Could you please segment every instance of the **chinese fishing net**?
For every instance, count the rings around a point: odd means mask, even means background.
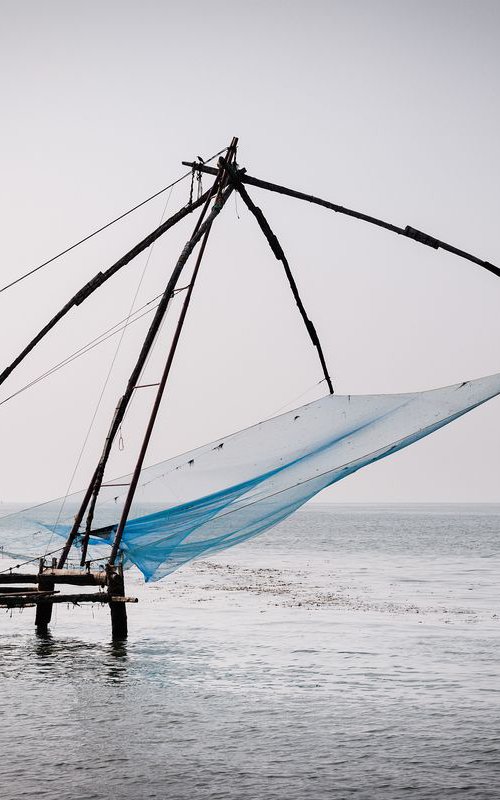
[[[331,395],[179,456],[144,469],[131,514],[124,530],[122,550],[125,561],[138,567],[147,581],[160,579],[192,559],[210,555],[260,534],[283,520],[323,489],[365,466],[400,450],[428,435],[500,393],[500,374],[431,391],[389,395],[343,396]],[[60,546],[61,537],[67,537],[81,494],[69,497],[60,516],[60,501],[55,501],[0,519],[0,542],[4,553],[17,557],[35,555]],[[91,540],[90,558],[105,558],[109,551],[126,493],[127,476],[110,481],[103,486],[94,520],[95,535]]]

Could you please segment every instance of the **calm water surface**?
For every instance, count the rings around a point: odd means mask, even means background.
[[[111,644],[106,609],[58,607],[50,637],[38,638],[33,631],[33,609],[0,615],[1,799],[65,797],[74,800],[97,798],[236,798],[240,799],[357,798],[496,798],[500,797],[499,561],[500,506],[312,507],[260,538],[214,559],[186,567],[165,581],[145,587],[130,573],[126,591],[138,594],[141,603],[129,608],[130,636],[126,644]]]

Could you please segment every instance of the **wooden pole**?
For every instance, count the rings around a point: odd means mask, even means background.
[[[114,440],[137,383],[162,322],[181,272],[175,275],[175,269],[171,277],[154,318],[142,349],[137,363],[124,395],[118,402],[104,446],[100,460],[76,518],[70,536],[74,538],[77,534],[79,527],[88,508],[85,532],[82,543],[81,566],[85,564],[95,508],[102,483],[105,469]],[[197,233],[207,212],[211,200],[217,190],[219,183],[218,176],[209,191],[205,193],[206,199],[201,213],[196,224],[193,235]],[[154,336],[149,335],[154,328]]]
[[[127,638],[128,632],[128,626],[126,604],[123,602],[118,602],[110,600],[109,605],[111,618],[112,636],[112,640],[122,640]],[[117,570],[110,565],[107,566],[108,584],[108,593],[110,597],[116,596],[121,598],[125,595],[123,567],[120,563]]]
[[[287,259],[279,241],[270,226],[261,209],[254,204],[241,182],[237,171],[230,164],[228,168],[230,179],[248,208],[255,217],[277,260],[282,263],[293,295],[313,345],[317,351],[324,377],[330,393],[334,394],[334,390],[320,340],[314,325],[308,316]]]
[[[467,252],[416,229],[408,225],[404,228],[397,226],[375,217],[345,207],[317,197],[276,184],[247,175],[244,170],[239,170],[238,174],[242,183],[255,186],[273,192],[309,202],[385,229],[428,246],[434,249],[442,249],[478,265],[500,278],[500,268]],[[195,162],[181,162],[185,165],[189,166],[207,174],[214,174],[214,169]]]
[[[104,272],[100,272],[79,290],[63,307],[38,333],[26,346],[23,350],[0,375],[0,385],[7,379],[12,372],[36,346],[72,308],[81,304],[99,287],[133,259],[147,248],[168,230],[192,212],[203,205],[209,195],[209,190],[195,201],[187,205],[178,212],[172,216],[136,245]]]
[[[224,185],[227,180],[227,165],[223,160],[217,180],[219,184],[218,195],[211,214],[204,226],[202,242],[189,287],[176,328],[162,377],[157,392],[155,400],[131,482],[115,537],[109,561],[111,566],[117,558],[124,529],[133,500],[148,447],[176,351],[190,302],[193,289],[211,229],[216,209],[218,214],[232,191],[232,184],[223,192]],[[234,158],[236,151],[237,139],[234,138],[228,151],[228,163]],[[191,241],[197,237],[201,239],[202,227],[194,234]],[[186,248],[180,258],[182,259]]]
[[[53,607],[51,603],[37,604],[35,620],[35,624],[37,631],[42,632],[46,631],[51,621]],[[53,592],[55,587],[54,580],[50,577],[46,577],[43,575],[45,560],[42,558],[39,565],[38,590],[42,592]]]
[[[87,585],[105,587],[107,582],[105,573],[101,571],[95,571],[91,572],[85,571],[68,569],[60,570],[48,570],[45,566],[44,571],[44,576],[48,579],[52,579],[58,584]],[[27,583],[38,584],[40,577],[40,573],[35,574],[17,573],[6,573],[0,576],[0,585],[9,584],[23,584]]]
[[[71,604],[78,605],[81,603],[94,603],[105,605],[124,606],[125,604],[138,602],[138,598],[121,595],[112,595],[108,592],[102,592],[71,594],[67,594],[43,592],[38,594],[32,594],[12,596],[4,596],[0,598],[0,607],[4,608],[25,607],[33,607],[31,606],[43,607],[49,604]],[[124,638],[121,634],[119,638]]]
[[[183,259],[179,260],[168,282],[163,295],[158,305],[135,366],[130,377],[124,394],[121,398],[115,411],[103,452],[94,472],[79,510],[75,518],[73,526],[60,557],[58,567],[62,568],[66,561],[81,524],[89,503],[94,495],[96,498],[102,483],[105,468],[110,454],[111,448],[143,368],[165,315],[171,297],[183,268],[192,249],[186,246]],[[205,208],[212,195],[212,188],[205,197]]]
[[[80,522],[78,522],[78,528],[89,502],[90,504],[87,516],[86,529],[82,543],[80,566],[84,566],[86,561],[89,541],[95,507],[100,486],[94,478],[94,482],[88,487],[87,496],[80,509],[77,519],[80,517]],[[116,417],[120,412],[120,408],[123,398],[120,398],[115,410],[107,437],[106,437],[98,466],[99,474],[103,476],[105,466],[113,441]],[[75,529],[77,520],[75,520],[73,529]]]

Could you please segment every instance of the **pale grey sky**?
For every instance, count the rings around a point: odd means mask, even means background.
[[[500,8],[497,2],[455,0],[342,2],[330,1],[202,2],[9,2],[3,0],[0,40],[2,119],[2,285],[183,173],[181,159],[210,155],[240,136],[239,162],[251,172],[403,225],[411,224],[499,265],[499,148]],[[323,210],[253,190],[284,246],[319,334],[339,393],[400,392],[434,387],[500,371],[500,280],[470,264]],[[249,215],[231,201],[214,229],[148,463],[261,420],[306,392],[296,405],[318,397],[321,374],[279,266]],[[117,342],[112,340],[0,409],[0,500],[44,499],[65,493]],[[319,499],[337,501],[498,501],[500,403],[498,399],[421,443],[336,485]],[[129,219],[0,297],[1,361],[7,363],[76,289],[158,223],[166,200],[161,198]],[[2,398],[126,315],[145,261],[142,257],[68,318],[0,390]],[[79,489],[89,477],[147,320],[128,332],[73,486]],[[138,297],[139,306],[160,291],[194,222],[190,220],[155,247]],[[133,462],[149,397],[140,396],[124,426],[125,451],[114,453],[111,472],[125,473]],[[187,201],[188,185],[184,183],[171,195],[167,214]],[[161,346],[147,369],[150,378],[159,376]]]

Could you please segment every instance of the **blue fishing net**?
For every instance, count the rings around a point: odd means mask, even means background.
[[[137,566],[148,581],[162,578],[192,559],[213,554],[262,533],[287,517],[321,490],[363,467],[402,449],[440,428],[500,393],[500,374],[436,390],[399,395],[329,396],[169,460],[143,470],[132,513],[124,529],[122,551],[125,561]],[[48,504],[0,521],[0,541],[8,553],[14,527],[18,524],[17,552],[32,552],[34,535],[39,545],[68,534],[80,496],[75,495],[67,502],[65,517],[54,523],[55,504]],[[111,526],[107,532],[91,539],[91,557],[107,556],[120,516],[123,499],[112,484],[128,482],[126,476],[104,485],[95,514],[95,528]]]

